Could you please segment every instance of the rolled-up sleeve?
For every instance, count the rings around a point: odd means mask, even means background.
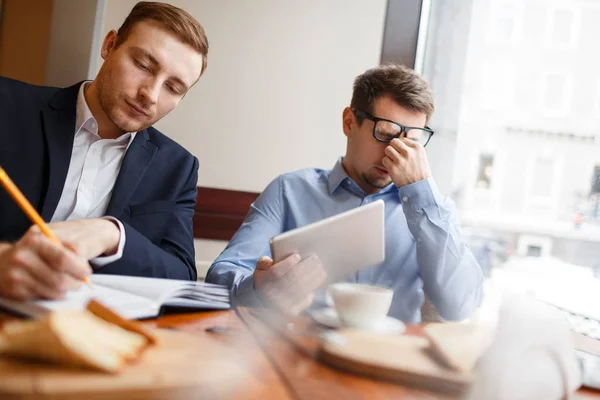
[[[459,320],[468,318],[481,302],[483,286],[483,276],[482,271],[475,258],[461,236],[459,223],[455,214],[453,201],[441,195],[433,179],[429,178],[400,188],[399,194],[410,231],[416,240],[418,265],[425,291],[443,318],[451,320]]]
[[[256,306],[263,305],[254,288],[253,273],[259,258],[263,256],[271,256],[269,242],[271,237],[283,232],[283,224],[284,208],[282,196],[282,176],[271,182],[255,202],[251,205],[250,210],[243,223],[225,249],[214,262],[208,270],[206,278],[207,282],[227,285],[231,290],[233,305]]]

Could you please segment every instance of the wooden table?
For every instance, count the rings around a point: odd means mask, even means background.
[[[235,349],[251,363],[252,371],[252,378],[244,382],[243,388],[236,391],[235,398],[246,399],[316,399],[325,398],[364,399],[449,399],[453,398],[435,393],[356,376],[330,368],[315,361],[317,343],[313,325],[305,319],[299,318],[287,321],[271,318],[266,311],[241,308],[236,311],[210,312],[170,315],[153,320],[143,322],[146,326],[184,331],[199,335],[211,335],[224,344]],[[579,399],[600,399],[600,392],[580,388],[575,397]],[[420,334],[420,325],[408,326],[408,334]],[[0,323],[14,317],[0,313]]]

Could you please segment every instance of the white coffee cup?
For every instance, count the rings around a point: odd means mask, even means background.
[[[343,324],[348,326],[367,329],[372,328],[382,321],[386,317],[392,302],[393,294],[393,290],[383,287],[363,284],[351,283],[337,283],[329,286],[328,290],[333,300],[335,308],[340,319]]]

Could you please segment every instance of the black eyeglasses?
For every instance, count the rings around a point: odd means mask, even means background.
[[[434,133],[435,132],[428,127],[422,128],[405,126],[396,122],[389,120],[375,117],[367,112],[357,109],[351,109],[357,117],[368,119],[374,122],[373,132],[373,136],[377,141],[385,143],[390,143],[393,139],[401,137],[402,134],[405,133],[405,137],[418,143],[424,147],[427,145]]]

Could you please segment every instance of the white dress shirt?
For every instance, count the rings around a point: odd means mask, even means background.
[[[85,99],[84,94],[85,89],[90,85],[91,81],[85,81],[80,88],[77,100],[75,134],[73,148],[66,180],[59,202],[50,222],[64,221],[87,218],[98,218],[104,216],[127,149],[135,137],[136,133],[126,133],[115,139],[102,139],[98,134],[97,121],[93,116]],[[98,257],[91,261],[94,266],[99,267],[118,260],[122,257],[125,240],[125,232],[122,223],[113,217],[105,217],[117,223],[121,234],[117,252],[114,256]]]

